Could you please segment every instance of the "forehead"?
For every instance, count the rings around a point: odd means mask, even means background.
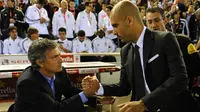
[[[53,49],[51,49],[46,51],[46,57],[52,57],[60,54],[60,52],[58,48],[57,47]]]
[[[148,20],[156,18],[161,18],[162,17],[160,13],[156,12],[152,13],[153,12],[148,12],[146,15],[146,19]]]

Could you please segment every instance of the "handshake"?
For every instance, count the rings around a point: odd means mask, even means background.
[[[83,92],[87,98],[88,97],[96,94],[94,93],[97,92],[100,87],[99,82],[95,76],[86,76],[82,81],[81,85],[82,85]]]

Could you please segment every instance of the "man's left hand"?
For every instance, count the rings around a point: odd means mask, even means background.
[[[118,105],[119,109],[119,112],[144,112],[146,108],[143,102],[140,100],[141,101],[136,101],[128,102]]]

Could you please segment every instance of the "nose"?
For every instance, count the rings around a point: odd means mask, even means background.
[[[61,56],[58,57],[58,62],[61,63],[63,62],[61,61],[63,61]]]
[[[118,35],[117,30],[115,27],[113,30],[113,34],[116,35]]]

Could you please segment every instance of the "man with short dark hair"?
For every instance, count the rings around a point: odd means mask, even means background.
[[[82,30],[80,30],[77,35],[78,37],[73,40],[73,51],[72,49],[73,53],[89,53],[93,52],[92,45],[91,41],[87,38],[86,39],[86,35],[84,31]]]
[[[62,28],[59,28],[58,32],[59,36],[59,39],[54,41],[57,42],[59,44],[59,48],[61,52],[68,53],[70,53],[72,50],[72,41],[69,41],[66,36],[67,34],[66,29],[64,27],[60,27]]]
[[[8,38],[4,40],[3,45],[3,54],[22,54],[23,52],[22,47],[21,49],[21,44],[22,38],[21,38],[18,36],[17,27],[13,26],[11,26],[8,28],[9,36]]]
[[[31,66],[27,67],[23,72],[18,79],[16,87],[16,94],[14,108],[14,112],[69,112],[85,112],[83,103],[87,102],[88,100],[87,98],[92,95],[97,91],[92,89],[93,87],[86,90],[82,91],[74,87],[71,82],[66,72],[66,69],[62,67],[62,58],[61,58],[57,43],[47,39],[39,39],[34,41],[29,48],[28,54],[28,58],[31,63]],[[64,94],[64,99],[61,98]],[[99,84],[95,86],[98,88]]]

